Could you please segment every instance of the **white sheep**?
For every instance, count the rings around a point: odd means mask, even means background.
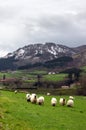
[[[70,99],[74,100],[74,97],[73,96],[69,96],[69,100]]]
[[[31,103],[36,103],[37,101],[37,95],[36,94],[32,94],[30,99]]]
[[[74,105],[74,100],[73,102],[74,98],[73,96],[69,96],[69,100],[67,102],[67,106],[69,107],[73,107]]]
[[[67,106],[69,107],[73,107],[74,105],[74,101],[71,99],[70,98],[67,102]]]
[[[27,101],[30,102],[31,95],[28,93],[27,92],[26,97]]]
[[[17,90],[13,91],[15,92],[16,95],[18,91]]]
[[[53,97],[51,100],[51,104],[52,106],[56,106],[57,102],[57,99]]]
[[[41,97],[37,98],[37,104],[41,105],[44,104],[44,97],[43,96],[39,96]]]
[[[50,96],[50,93],[47,93],[47,96]]]
[[[63,106],[67,103],[66,102],[65,98],[60,98],[59,102],[61,106],[62,104]]]

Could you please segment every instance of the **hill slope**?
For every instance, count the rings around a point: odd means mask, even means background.
[[[65,65],[74,66],[78,65],[76,66],[86,65],[86,45],[74,48],[71,48],[63,45],[52,43],[46,43],[44,44],[31,44],[27,46],[25,46],[21,48],[20,48],[12,53],[9,53],[4,57],[0,59],[0,70],[6,69],[10,69],[14,68],[13,69],[23,66],[32,65],[36,64],[37,67],[37,64],[42,64],[42,65],[46,63],[47,63],[47,61],[53,62],[54,59],[57,59],[63,57],[68,57],[73,58],[72,62],[68,61],[68,64]],[[8,62],[10,62],[9,66],[8,63]],[[64,62],[63,63],[64,65]],[[59,65],[60,67],[60,64]]]

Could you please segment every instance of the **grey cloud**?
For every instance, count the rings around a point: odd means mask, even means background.
[[[27,37],[26,36],[27,41],[32,42],[30,41],[35,42],[44,42],[48,41],[57,42],[55,43],[59,42],[67,45],[69,44],[71,46],[75,45],[75,47],[78,43],[78,45],[82,44],[86,44],[86,39],[84,35],[83,36],[83,31],[85,31],[86,29],[85,27],[83,30],[80,28],[80,24],[78,27],[79,20],[78,22],[75,15],[71,17],[70,15],[70,17],[66,16],[59,16],[55,15],[57,16],[48,16],[40,17],[42,18],[37,20],[32,24],[26,24],[26,28],[25,30]]]
[[[2,21],[7,20],[5,22],[8,20],[12,20],[16,15],[17,17],[18,11],[18,9],[13,7],[0,7],[0,21],[4,22]]]
[[[0,45],[3,50],[5,50],[7,47],[7,51],[11,52],[25,45],[32,43],[38,43],[51,42],[60,43],[66,45],[72,46],[76,46],[84,44],[86,44],[86,17],[85,0],[59,0],[43,0],[45,1],[39,0],[35,0],[34,6],[33,3],[34,0],[21,0],[23,1],[17,0],[14,1],[10,0],[6,0],[0,6],[0,31],[3,31],[1,32],[0,33]]]

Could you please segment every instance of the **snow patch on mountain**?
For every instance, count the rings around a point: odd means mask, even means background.
[[[20,48],[12,53],[10,53],[4,58],[13,57],[15,58],[13,59],[21,60],[25,59],[29,61],[33,62],[37,60],[38,63],[38,61],[41,62],[45,62],[45,61],[60,57],[64,55],[69,56],[73,56],[71,55],[75,53],[75,52],[74,50],[66,46],[58,44],[52,43],[46,43],[44,44],[30,44],[27,46],[23,46],[25,47]]]

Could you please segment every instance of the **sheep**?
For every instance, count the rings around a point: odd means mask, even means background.
[[[47,93],[47,96],[50,96],[50,93]]]
[[[37,104],[41,105],[44,104],[44,97],[43,96],[39,96],[41,97],[37,98]]]
[[[74,105],[74,100],[73,102],[74,98],[73,96],[69,96],[69,100],[67,102],[67,106],[69,107],[73,107]]]
[[[16,95],[18,91],[17,90],[13,91],[15,92]]]
[[[71,99],[70,98],[67,102],[67,106],[69,107],[73,107],[74,105],[74,101]]]
[[[52,106],[56,106],[57,102],[57,99],[53,97],[51,100],[51,104]]]
[[[36,103],[37,101],[37,95],[36,94],[32,94],[30,99],[31,103]]]
[[[30,102],[31,96],[28,92],[26,95],[26,98],[29,103]]]
[[[66,102],[65,98],[60,98],[59,103],[61,103],[59,104],[63,106],[67,103]]]
[[[74,97],[73,96],[69,96],[69,100],[70,99],[74,100]]]

